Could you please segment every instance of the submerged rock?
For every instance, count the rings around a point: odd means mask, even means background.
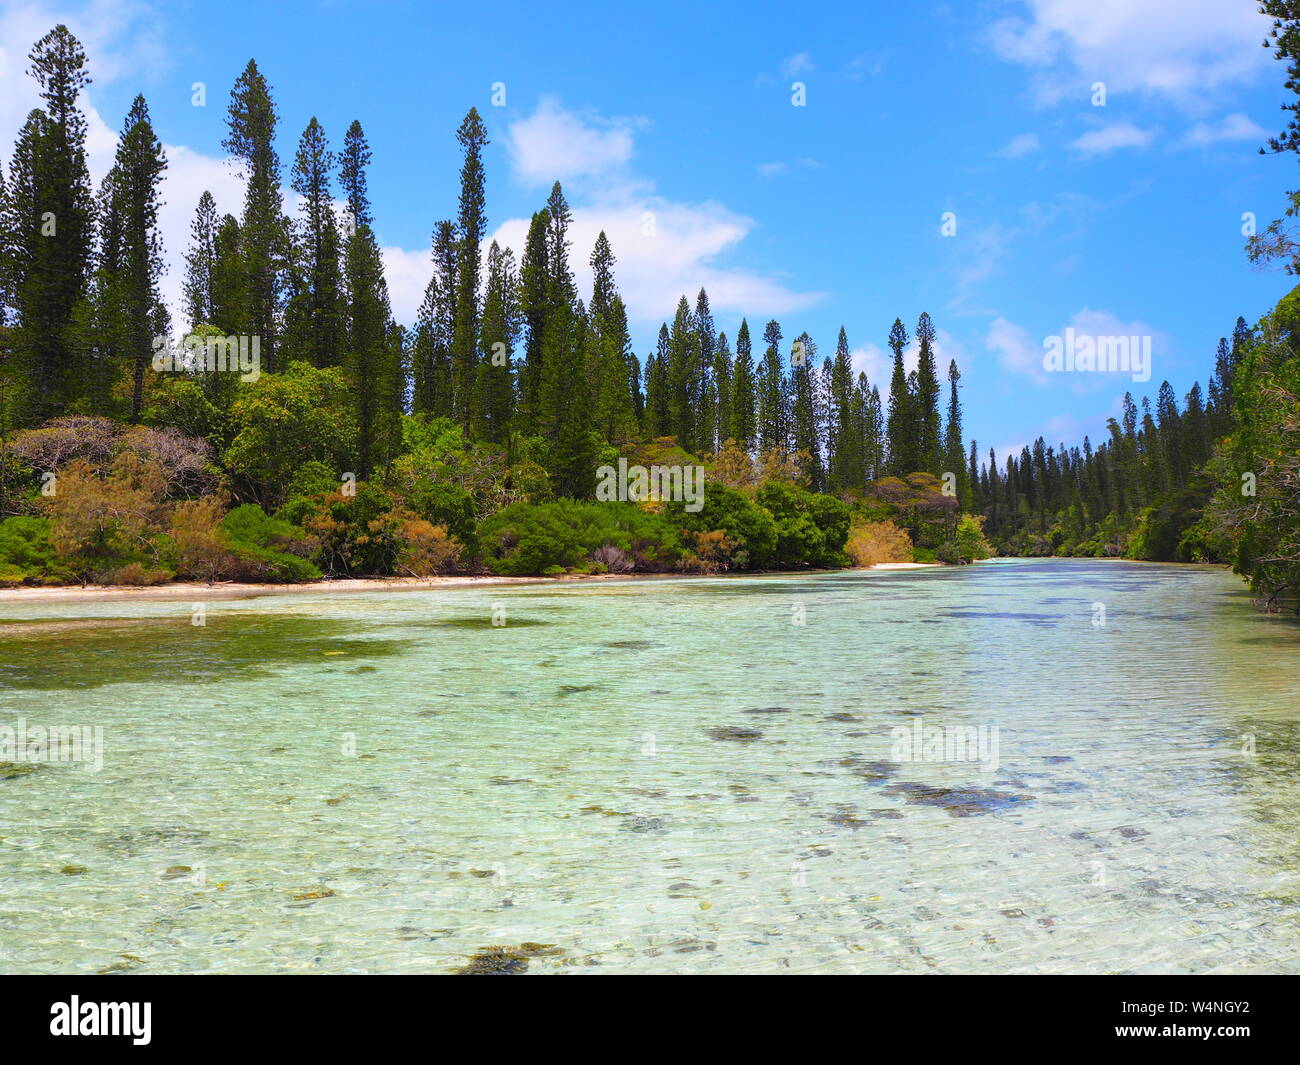
[[[466,965],[453,971],[457,975],[517,975],[527,971],[530,958],[546,956],[562,956],[565,951],[552,945],[527,942],[514,946],[496,946],[481,948],[478,953],[472,955]]]
[[[718,741],[729,741],[743,743],[750,743],[762,738],[763,734],[761,730],[736,726],[716,726],[707,730],[709,737]]]
[[[900,782],[884,789],[887,793],[903,795],[907,803],[933,806],[945,809],[951,816],[958,817],[1002,811],[1033,800],[1030,796],[979,788],[950,788],[927,785],[914,782]]]
[[[323,888],[321,889],[293,892],[291,896],[294,901],[307,901],[333,897],[337,894],[331,889]]]

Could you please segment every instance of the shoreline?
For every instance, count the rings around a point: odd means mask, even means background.
[[[557,584],[593,581],[616,581],[703,576],[763,576],[804,575],[808,572],[847,572],[855,567],[842,570],[794,571],[765,571],[741,574],[569,574],[558,576],[453,575],[425,578],[397,577],[344,578],[295,583],[224,582],[212,584],[179,582],[144,587],[124,585],[93,585],[23,586],[0,589],[0,606],[9,603],[78,602],[128,600],[219,600],[308,593],[339,593],[385,591],[411,591],[521,584]],[[942,563],[877,563],[859,570],[905,570],[943,567]]]

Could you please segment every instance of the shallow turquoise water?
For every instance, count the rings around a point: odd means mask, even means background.
[[[456,970],[481,948],[538,942],[557,949],[528,961],[528,971],[1123,972],[1300,971],[1300,625],[1253,612],[1237,580],[1222,571],[1109,562],[1033,560],[951,569],[750,578],[657,580],[272,597],[208,603],[205,627],[191,626],[189,602],[0,603],[0,724],[101,725],[106,745],[102,771],[64,763],[0,776],[0,967],[9,972],[439,972]],[[999,763],[902,761],[892,729],[996,726]],[[3,622],[93,618],[93,624],[44,633]]]

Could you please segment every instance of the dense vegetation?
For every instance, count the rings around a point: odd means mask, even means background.
[[[286,215],[276,109],[267,80],[252,60],[232,88],[224,146],[244,171],[244,204],[219,206],[208,192],[198,200],[184,261],[185,323],[176,329],[158,294],[164,258],[156,220],[166,160],[141,96],[126,115],[113,166],[98,190],[90,186],[79,97],[89,78],[81,45],[60,25],[35,45],[30,60],[45,105],[28,116],[0,184],[0,583],[252,579],[293,581],[328,576],[444,573],[688,572],[837,566],[917,559],[964,563],[996,551],[1232,562],[1271,597],[1296,585],[1295,362],[1287,301],[1255,330],[1243,323],[1221,344],[1207,396],[1195,385],[1180,404],[1166,382],[1152,407],[1131,400],[1103,443],[1050,447],[1042,440],[1003,461],[964,439],[956,363],[941,386],[932,319],[921,313],[912,338],[898,319],[887,336],[894,367],[885,391],[853,371],[845,329],[826,358],[806,331],[792,338],[773,320],[755,341],[745,320],[732,338],[716,329],[706,291],[682,299],[643,360],[633,353],[611,245],[602,232],[589,252],[593,289],[579,294],[572,269],[571,214],[559,182],[532,218],[520,257],[487,238],[483,121],[472,108],[455,133],[463,158],[455,217],[434,223],[430,280],[415,323],[398,324],[390,306],[367,183],[371,154],[361,122],[352,121],[336,154],[316,117],[305,125],[286,175],[300,206]],[[611,502],[596,493],[597,470],[622,460],[646,467],[705,467],[703,498]],[[1255,474],[1249,504],[1238,495],[1244,471]],[[1293,22],[1277,44],[1288,56]]]

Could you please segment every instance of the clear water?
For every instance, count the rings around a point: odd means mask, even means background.
[[[525,947],[527,972],[1180,972],[1300,971],[1300,625],[1254,612],[1235,578],[1221,571],[1118,562],[999,561],[961,569],[293,595],[208,603],[206,626],[192,626],[189,602],[0,603],[0,724],[103,726],[103,770],[63,763],[0,776],[0,969],[11,972],[451,972],[484,948]],[[893,730],[918,720],[925,726],[997,726],[999,763],[901,761]]]

